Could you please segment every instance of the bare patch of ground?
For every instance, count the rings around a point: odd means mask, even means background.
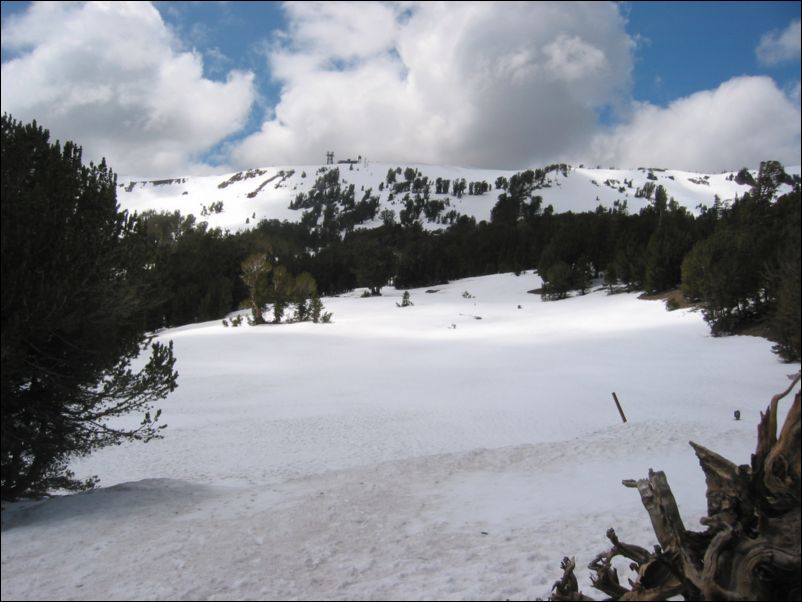
[[[691,301],[685,296],[680,288],[670,290],[650,295],[646,293],[641,294],[638,298],[644,300],[660,300],[665,301],[666,305],[670,310],[677,309],[698,308],[700,305]]]

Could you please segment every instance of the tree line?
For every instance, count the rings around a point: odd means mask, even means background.
[[[357,226],[377,216],[378,204],[369,190],[356,202],[353,187],[340,187],[337,169],[323,173],[308,194],[300,194],[292,205],[305,213],[299,223],[264,219],[251,230],[233,234],[214,229],[188,215],[145,213],[137,221],[150,257],[147,277],[159,292],[157,306],[148,316],[149,329],[214,319],[245,305],[250,294],[242,279],[242,262],[251,254],[269,251],[273,261],[293,274],[307,273],[315,281],[319,295],[336,295],[362,286],[377,294],[389,283],[400,289],[430,286],[465,277],[536,269],[543,279],[542,297],[557,301],[576,291],[583,294],[595,283],[602,283],[611,290],[640,290],[656,293],[681,287],[687,298],[703,306],[703,314],[716,335],[731,334],[758,325],[778,344],[778,352],[788,361],[799,357],[799,284],[800,178],[789,176],[777,161],[763,162],[750,190],[729,204],[718,201],[711,207],[700,206],[695,214],[677,203],[660,184],[650,193],[650,204],[633,214],[624,203],[580,213],[558,213],[537,194],[543,171],[527,170],[497,183],[498,196],[488,222],[456,214],[448,227],[435,231],[425,230],[418,218],[427,205],[408,200],[398,221],[391,210],[382,211],[380,226],[371,228]],[[777,191],[782,184],[790,185],[790,192],[777,196]],[[360,206],[365,208],[358,218],[351,217]]]

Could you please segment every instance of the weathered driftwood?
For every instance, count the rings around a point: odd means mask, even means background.
[[[619,541],[613,529],[606,531],[613,548],[598,555],[588,566],[596,574],[591,578],[593,586],[615,600],[664,600],[678,595],[688,600],[799,600],[802,569],[800,517],[802,492],[801,458],[802,452],[802,424],[800,420],[800,393],[796,394],[779,436],[777,430],[779,401],[790,393],[801,380],[798,373],[786,391],[773,397],[758,427],[756,452],[752,456],[751,465],[737,465],[701,445],[691,442],[706,478],[708,515],[700,521],[707,530],[698,532],[686,530],[664,472],[650,470],[647,479],[622,481],[625,486],[637,489],[651,520],[659,545],[652,551]],[[551,600],[591,600],[580,592],[574,575],[575,561],[566,557],[562,561],[563,577],[554,584]],[[611,561],[618,556],[632,560],[630,567],[638,576],[623,586]]]

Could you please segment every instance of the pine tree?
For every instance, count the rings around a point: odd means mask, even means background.
[[[396,303],[397,307],[408,307],[414,305],[411,301],[410,299],[410,295],[409,291],[405,291],[402,297],[402,301],[400,304]]]
[[[776,257],[769,264],[766,274],[770,281],[770,287],[775,296],[773,312],[769,321],[771,332],[771,338],[777,342],[773,350],[786,361],[800,361],[800,324],[802,320],[800,278],[802,274],[802,197],[798,184],[792,192],[780,197],[775,205],[775,227],[778,232]]]
[[[294,278],[284,265],[279,265],[274,268],[272,274],[272,281],[269,290],[269,299],[273,304],[273,312],[274,316],[273,323],[280,324],[285,310],[292,299],[294,287]]]
[[[317,295],[314,295],[311,300],[310,307],[310,313],[313,323],[319,323],[323,309],[323,305],[320,299]]]
[[[771,318],[770,325],[773,337],[778,342],[772,349],[786,361],[791,362],[799,362],[802,355],[800,351],[800,329],[801,312],[800,289],[801,291],[800,276],[802,269],[802,264],[798,245],[791,256],[785,257],[778,271],[780,282],[777,294],[776,308]]]
[[[652,293],[670,289],[676,287],[681,282],[681,267],[683,259],[693,244],[693,239],[691,234],[693,223],[692,219],[684,209],[680,209],[673,200],[671,209],[667,210],[665,202],[665,193],[662,186],[658,186],[656,196],[655,205],[659,214],[657,227],[651,236],[646,248],[645,261],[645,279],[644,284],[647,290]]]
[[[3,114],[2,121],[2,411],[2,499],[44,495],[53,488],[81,489],[93,486],[96,480],[78,481],[68,467],[70,459],[102,447],[132,440],[146,441],[160,437],[159,412],[151,415],[152,403],[174,391],[177,380],[172,345],[152,344],[149,361],[136,373],[129,365],[151,342],[143,327],[150,299],[139,278],[145,264],[138,243],[137,220],[117,210],[115,174],[104,164],[83,166],[80,148],[71,142],[51,144],[48,132],[35,123],[24,125]],[[134,412],[145,414],[138,427],[111,426],[108,420]]]
[[[614,290],[614,287],[618,284],[619,280],[615,262],[608,264],[608,265],[604,272],[604,285],[608,287],[609,294],[612,294]]]
[[[554,300],[565,299],[572,287],[575,276],[571,266],[562,260],[558,260],[548,268],[543,276],[543,285],[541,291],[541,295],[544,300]]]
[[[377,240],[364,236],[352,238],[354,251],[353,258],[353,270],[358,286],[368,287],[372,296],[381,296],[381,288],[387,284],[393,275],[396,260],[392,250]]]
[[[294,279],[293,300],[296,306],[295,320],[300,322],[309,321],[311,310],[310,300],[317,295],[317,285],[313,277],[307,272],[303,272]]]

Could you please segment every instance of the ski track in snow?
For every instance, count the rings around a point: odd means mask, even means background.
[[[2,599],[367,599],[530,599],[548,597],[563,555],[576,556],[581,590],[593,595],[586,564],[609,546],[604,531],[614,526],[621,540],[647,547],[656,542],[636,491],[621,486],[621,479],[646,477],[649,469],[665,470],[688,528],[702,530],[697,520],[705,514],[704,477],[687,441],[694,440],[739,463],[747,463],[754,448],[758,414],[798,367],[779,363],[765,340],[749,337],[711,338],[698,312],[666,312],[662,303],[600,292],[549,304],[526,292],[540,285],[535,276],[510,274],[464,280],[434,288],[439,292],[411,291],[414,307],[396,308],[403,292],[385,289],[383,297],[359,299],[359,292],[323,301],[334,314],[334,324],[224,328],[216,321],[165,331],[160,338],[174,340],[180,377],[178,390],[160,405],[167,428],[163,441],[109,448],[74,463],[77,476],[100,475],[103,487],[91,492],[5,506],[2,536]],[[630,422],[622,425],[610,394],[616,390]],[[742,421],[731,419],[734,408],[742,410]]]

